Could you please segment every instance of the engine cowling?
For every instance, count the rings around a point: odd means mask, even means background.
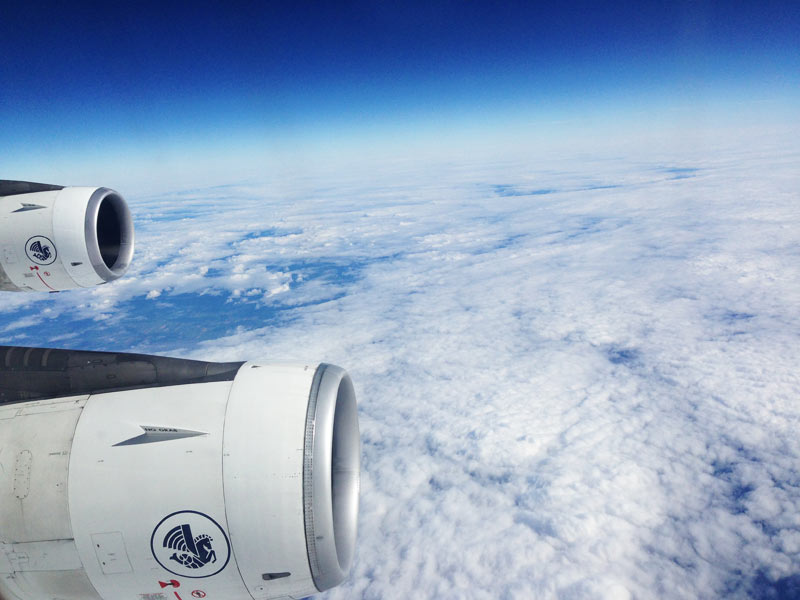
[[[134,230],[131,215],[125,200],[116,192],[108,188],[68,187],[5,180],[0,182],[0,291],[58,291],[107,283],[121,277],[129,268],[134,248]]]
[[[0,597],[6,600],[42,598],[124,600],[206,598],[210,600],[301,598],[337,585],[346,577],[353,559],[357,522],[360,450],[355,392],[346,371],[333,365],[294,363],[213,363],[140,355],[10,347],[0,347]]]

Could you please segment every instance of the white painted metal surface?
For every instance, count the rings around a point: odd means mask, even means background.
[[[68,504],[68,469],[71,448],[77,423],[88,397],[84,396],[11,405],[0,409],[0,549],[0,597],[10,599],[21,598],[25,600],[90,600],[99,598],[85,574],[74,542]]]
[[[195,579],[209,600],[248,598],[233,557],[220,551],[225,545],[214,530],[204,529],[202,519],[192,523],[193,537],[208,534],[214,537],[213,547],[218,551],[215,563],[227,562],[222,570],[208,577],[215,569],[183,569],[180,563],[169,558],[177,550],[161,552],[162,565],[153,554],[164,550],[164,535],[153,535],[161,521],[173,513],[192,511],[205,515],[227,532],[222,467],[223,426],[231,381],[126,391],[92,396],[78,425],[70,464],[69,487],[70,510],[79,554],[90,579],[102,597],[108,600],[138,600],[143,595],[160,593],[159,581]],[[205,435],[150,443],[116,446],[121,442],[142,434],[142,424],[202,431]],[[98,558],[95,535],[114,533],[131,566],[131,570],[120,568],[108,569]],[[178,525],[189,521],[177,519]]]
[[[132,600],[151,599],[264,600],[299,598],[315,593],[323,580],[335,586],[349,571],[349,546],[354,538],[357,505],[358,435],[352,386],[343,370],[328,365],[245,363],[231,381],[177,385],[23,403],[0,407],[0,600]],[[309,561],[309,531],[315,538],[316,549],[342,563],[332,570],[317,560],[315,574]],[[348,489],[336,499],[337,479]],[[324,385],[323,372],[332,380]]]
[[[121,197],[111,190],[87,187],[67,187],[61,190],[19,194],[0,198],[0,266],[10,282],[19,289],[46,292],[98,285],[117,278],[126,271],[133,252],[133,230],[128,209]],[[112,204],[118,210],[124,235],[123,246],[119,250],[120,262],[111,270],[103,263],[97,239],[98,209],[103,201]]]
[[[292,595],[301,598],[317,592],[312,579],[306,549],[303,508],[303,461],[305,426],[310,388],[317,364],[268,365],[251,362],[242,366],[232,388],[226,418],[223,462],[225,493],[231,537],[238,566],[250,594],[257,600]],[[265,581],[264,574],[290,574]]]
[[[58,248],[53,239],[53,210],[59,191],[48,191],[0,198],[0,239],[3,245],[3,252],[0,258],[3,262],[2,266],[9,280],[19,288],[37,291],[48,291],[76,287],[75,283],[66,271],[58,254]],[[29,249],[37,240],[45,251],[38,260]],[[19,212],[24,204],[43,207]],[[79,233],[83,237],[83,227]]]

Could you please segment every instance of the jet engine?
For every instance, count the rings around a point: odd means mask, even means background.
[[[121,277],[127,270],[132,258],[134,246],[134,230],[130,212],[125,201],[118,193],[106,188],[78,187],[64,187],[46,184],[1,180],[0,185],[0,291],[56,291],[102,284]]]
[[[346,371],[328,364],[256,362],[214,363],[144,355],[0,346],[0,597],[4,600],[192,600],[259,600],[303,597],[339,584],[346,576],[353,560],[357,523],[360,451],[355,392]],[[71,192],[67,198],[83,197],[91,207],[97,192]],[[52,195],[55,216],[63,196]],[[100,199],[119,197],[103,189]],[[44,204],[47,200],[25,197],[25,201]],[[57,248],[65,255],[75,244]],[[121,198],[111,204],[121,211]],[[57,241],[62,230],[52,227]]]

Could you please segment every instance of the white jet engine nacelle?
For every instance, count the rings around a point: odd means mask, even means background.
[[[130,212],[125,201],[118,193],[106,188],[70,187],[2,180],[0,184],[0,291],[58,291],[81,287],[89,287],[109,282],[122,276],[130,265],[134,247],[134,229]]]
[[[360,451],[356,403],[352,382],[344,369],[326,364],[278,363],[213,363],[139,355],[0,346],[0,599],[5,600],[192,600],[257,600],[304,597],[340,584],[348,574],[353,559],[357,523]]]

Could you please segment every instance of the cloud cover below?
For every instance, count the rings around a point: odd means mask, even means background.
[[[711,152],[657,151],[547,161],[528,157],[496,162],[399,164],[377,170],[321,173],[275,181],[130,198],[138,226],[136,262],[127,277],[107,287],[43,298],[6,294],[0,313],[1,342],[154,351],[208,359],[317,357],[349,368],[359,394],[363,445],[362,507],[357,558],[351,580],[325,597],[616,598],[790,597],[800,589],[800,406],[800,274],[799,149],[795,143],[776,145],[745,143]]]

